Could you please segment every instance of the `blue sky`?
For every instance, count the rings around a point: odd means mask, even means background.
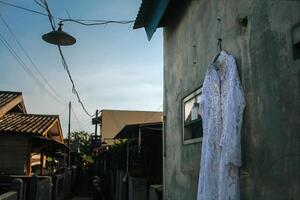
[[[143,29],[133,30],[131,25],[82,26],[71,22],[65,22],[63,29],[78,40],[74,46],[62,47],[77,89],[88,111],[94,113],[96,109],[154,110],[158,109],[162,104],[163,80],[163,57],[162,30],[158,30],[150,42],[149,42]],[[78,121],[72,116],[72,130],[82,130],[93,131],[89,117],[85,115],[71,90],[71,84],[63,67],[56,47],[44,42],[40,37],[51,30],[47,17],[24,11],[0,4],[0,13],[5,19],[17,37],[40,70],[59,94],[62,104],[55,100],[26,73],[0,41],[0,90],[22,91],[28,113],[55,114],[60,114],[64,134],[66,134],[68,112],[67,107],[68,101],[71,100]],[[72,18],[116,20],[132,20],[136,17],[141,1],[137,0],[91,0],[87,1],[81,0],[48,0],[53,15],[68,19],[67,10]],[[0,19],[0,32],[33,72],[34,68],[18,46],[14,39]],[[21,6],[44,12],[41,8],[36,5],[33,0],[2,0]],[[40,78],[36,72],[36,76]]]

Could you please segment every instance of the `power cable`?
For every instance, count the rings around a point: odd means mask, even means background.
[[[37,0],[34,0],[36,4],[43,8],[44,9],[46,9],[46,7],[41,3]]]
[[[40,0],[40,1],[44,6],[45,7],[41,6],[47,11],[48,18],[50,22],[52,29],[55,30],[55,21],[53,16],[50,11],[48,4],[46,0]]]
[[[0,39],[3,44],[7,49],[10,53],[16,60],[27,74],[40,86],[40,88],[45,90],[53,99],[59,103],[59,104],[64,105],[60,100],[55,97],[52,93],[47,90],[40,81],[28,67],[24,62],[17,54],[14,50],[4,38],[0,33]]]
[[[83,129],[79,120],[76,114],[74,109],[73,108],[72,106],[71,109],[71,110],[75,119],[77,123],[79,128],[83,130]]]
[[[20,9],[30,12],[41,15],[45,16],[49,16],[47,14],[34,10],[27,8],[14,4],[10,3],[0,0],[0,3],[5,5]]]
[[[69,107],[69,105],[65,105],[67,106],[60,112],[59,116],[63,116],[65,114]]]
[[[83,25],[90,26],[97,25],[116,24],[129,24],[135,22],[135,20],[111,20],[93,19],[71,19],[69,16],[69,19],[61,18],[62,17],[51,16],[55,19],[57,19],[63,22],[64,21],[70,21]],[[0,0],[0,3],[5,5],[20,9],[26,11],[44,16],[48,17],[50,16],[46,13],[45,13],[31,9],[14,4],[10,3]],[[47,9],[42,1],[38,2],[38,0],[34,0],[37,4],[38,5],[44,9],[47,10]],[[92,23],[85,23],[87,22],[94,22]],[[53,19],[50,20],[53,21]]]
[[[90,119],[89,121],[85,122],[83,126],[83,128],[85,128],[89,125],[90,126],[92,126]]]
[[[58,49],[62,60],[62,64],[67,73],[72,85],[72,92],[76,95],[77,99],[85,113],[92,118],[93,117],[95,116],[91,114],[86,110],[86,109],[83,103],[75,86],[75,84],[72,77],[68,67],[68,65],[65,59],[62,51],[60,46],[58,44]]]
[[[13,31],[8,24],[2,15],[0,13],[0,17],[4,24],[15,40],[22,51],[28,59],[37,72],[53,93],[54,94],[60,99],[64,102],[63,98],[61,97],[57,91],[50,83],[39,69],[33,60],[29,55],[21,43],[16,36]]]
[[[75,84],[71,75],[69,68],[62,51],[60,45],[58,45],[59,54],[60,54],[62,60],[62,64],[67,73],[72,85],[72,92],[76,95],[77,99],[85,113],[90,117],[94,117],[94,115],[90,114],[85,107],[75,86]],[[45,7],[48,14],[49,21],[53,30],[55,30],[55,24],[53,15],[52,15],[46,0],[40,0],[40,1],[44,7]]]
[[[7,49],[10,53],[16,60],[27,74],[43,89],[55,100],[60,104],[62,105],[66,105],[62,102],[55,96],[49,91],[48,90],[34,74],[21,58],[20,58],[16,52],[4,37],[0,32],[0,39],[3,44]]]
[[[66,21],[70,21],[83,25],[91,26],[94,25],[103,25],[111,23],[123,24],[127,24],[135,21],[123,21],[103,20],[96,20],[76,19],[78,20],[72,19],[65,19],[56,17],[51,14],[48,4],[46,0],[34,0],[38,5],[47,11],[47,14],[37,11],[20,6],[2,1],[3,0],[0,0],[0,3],[17,8],[45,16],[48,16],[50,24],[52,29],[55,30],[55,22],[54,18],[58,19],[62,22]],[[68,66],[61,49],[58,45],[59,52],[62,59],[62,63],[64,67],[68,74],[70,80],[72,84],[72,90],[73,92],[76,96],[80,104],[84,111],[88,116],[92,117],[95,115],[91,115],[86,109],[82,101],[76,88],[73,80],[69,70]],[[87,22],[92,21],[96,23],[84,23]]]
[[[86,21],[92,21],[90,20],[84,20],[68,19],[63,19],[59,21],[62,22],[73,22],[83,25],[87,26],[104,25],[115,23],[116,24],[129,24],[135,22],[133,21],[119,21],[103,20],[96,20],[100,22],[89,23],[83,22]]]
[[[65,7],[65,10],[69,18],[71,19],[71,16],[67,9]]]

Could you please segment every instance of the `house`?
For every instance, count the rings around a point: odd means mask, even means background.
[[[102,140],[102,142],[104,142],[109,145],[114,144],[114,138],[124,126],[128,124],[145,123],[149,123],[153,122],[162,121],[162,112],[144,111],[140,111],[120,110],[102,110],[101,109],[99,118],[100,126],[100,133]]]
[[[163,135],[162,122],[152,122],[154,123],[131,124],[125,126],[115,137],[115,139],[125,139],[127,140],[126,144],[128,149],[126,152],[127,164],[127,169],[116,174],[128,176],[128,188],[128,195],[129,199],[136,200],[147,200],[145,199],[153,200],[157,200],[162,198],[162,142]],[[122,185],[124,177],[119,175],[119,185],[124,186],[124,184]],[[117,190],[122,192],[122,189]],[[123,195],[124,197],[127,195]]]
[[[161,120],[156,122],[149,123],[127,124],[121,129],[114,138],[114,139],[122,141],[117,144],[113,145],[108,148],[104,148],[100,155],[96,160],[97,170],[100,177],[103,193],[103,197],[107,199],[116,199],[120,200],[124,199],[139,200],[155,200],[161,199],[162,195],[162,124]]]
[[[60,124],[59,117],[54,115],[45,115],[27,114],[22,96],[22,94],[17,92],[12,92],[0,91],[0,111],[1,115],[0,120],[0,172],[3,176],[4,174],[25,175],[30,175],[33,173],[32,169],[35,165],[39,165],[41,169],[35,173],[42,174],[45,166],[45,154],[49,154],[53,153],[58,149],[65,150],[65,147],[63,143],[63,137]]]
[[[22,93],[20,92],[15,92],[1,91],[0,94],[0,117],[9,112],[22,113],[26,113],[25,105],[22,97]]]
[[[229,0],[225,1],[213,0],[189,0],[185,1],[171,0],[159,0],[155,1],[143,0],[133,28],[144,28],[150,40],[157,28],[163,27],[164,61],[164,180],[164,200],[196,199],[197,194],[202,132],[201,119],[193,113],[196,108],[195,100],[200,94],[207,67],[221,48],[233,55],[236,59],[241,80],[247,102],[242,131],[242,156],[243,164],[240,170],[240,181],[241,199],[271,199],[275,200],[288,199],[300,199],[300,181],[299,177],[300,159],[299,153],[300,141],[300,103],[300,76],[299,72],[300,60],[300,1],[280,1],[266,0],[262,1],[248,0]]]
[[[43,197],[45,199],[51,199],[51,195],[56,199],[62,199],[70,193],[68,182],[69,181],[68,170],[64,170],[64,155],[67,150],[63,140],[63,136],[60,123],[59,116],[55,115],[48,115],[28,114],[26,110],[21,92],[0,91],[0,180],[0,196],[4,190],[1,186],[11,186],[14,191],[17,190],[19,198],[36,199]],[[51,160],[46,159],[50,156]],[[16,187],[12,186],[17,183]]]

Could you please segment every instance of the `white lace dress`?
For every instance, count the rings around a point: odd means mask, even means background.
[[[198,200],[236,200],[240,199],[239,186],[239,168],[242,164],[241,157],[241,146],[240,142],[241,138],[240,134],[245,101],[234,57],[222,51],[216,61],[208,67],[205,78],[202,90],[202,94],[198,100],[200,104],[200,112],[203,122],[203,136],[199,179],[198,188]]]

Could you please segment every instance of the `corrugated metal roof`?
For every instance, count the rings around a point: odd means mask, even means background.
[[[137,15],[133,29],[136,29],[144,27],[149,41],[152,37],[157,28],[161,27],[162,26],[161,22],[164,15],[170,2],[170,0],[143,0],[141,5],[139,9],[138,15]]]
[[[153,11],[155,7],[156,3],[156,1],[152,0],[143,0],[139,9],[139,11],[135,21],[133,29],[137,29],[140,28],[145,27],[149,19],[149,17]]]
[[[31,114],[13,113],[9,113],[5,115],[0,119],[0,132],[10,133],[8,132],[15,133],[34,134],[41,135],[53,124],[56,119],[58,119],[58,116],[54,115],[39,115]]]
[[[151,123],[135,124],[131,124],[124,126],[122,130],[114,137],[114,139],[118,139],[131,138],[138,137],[140,127],[143,134],[152,134],[154,131],[156,134],[158,130],[161,134],[162,132],[162,122],[154,122],[156,123]]]
[[[22,95],[22,93],[20,92],[3,91],[2,91],[0,91],[0,107],[1,107],[8,103],[17,97]]]

